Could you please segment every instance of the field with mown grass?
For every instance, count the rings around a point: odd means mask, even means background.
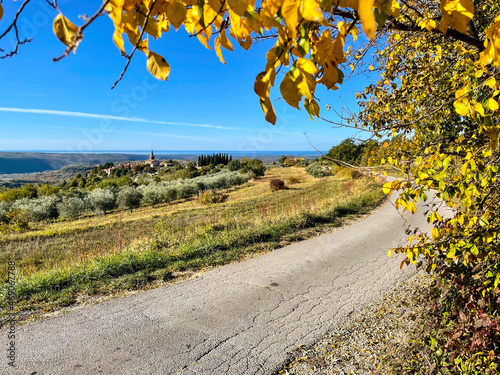
[[[120,293],[127,290],[144,289],[164,284],[187,272],[237,261],[330,231],[357,216],[368,212],[386,200],[379,185],[370,177],[351,179],[349,174],[342,170],[334,176],[316,179],[306,174],[304,168],[278,168],[268,170],[265,177],[225,191],[229,196],[226,202],[205,206],[195,199],[139,208],[132,212],[124,211],[70,221],[62,221],[40,224],[35,231],[5,234],[0,239],[0,274],[5,278],[8,261],[15,261],[18,274],[17,284],[18,310],[49,311],[84,300],[90,296]],[[270,192],[269,181],[276,178],[285,180],[293,177],[285,190]],[[0,307],[5,307],[3,297]]]

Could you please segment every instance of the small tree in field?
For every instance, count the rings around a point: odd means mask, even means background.
[[[110,190],[106,189],[94,189],[88,196],[88,200],[94,212],[99,215],[103,215],[109,210],[113,209],[115,206],[115,197],[114,193]]]
[[[143,195],[140,191],[132,187],[126,186],[121,189],[117,195],[116,202],[119,208],[129,209],[132,212],[133,209],[140,206]]]

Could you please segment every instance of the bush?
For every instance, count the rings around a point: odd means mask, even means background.
[[[262,161],[258,159],[252,159],[247,162],[241,170],[242,173],[247,173],[253,175],[255,179],[256,178],[260,177],[265,175],[266,168]]]
[[[88,196],[88,200],[94,212],[99,215],[103,215],[109,210],[113,209],[115,206],[115,195],[111,190],[107,189],[101,189],[99,188],[92,191]]]
[[[240,161],[238,160],[233,160],[229,162],[228,166],[228,170],[231,171],[236,171],[240,169],[241,168]]]
[[[117,196],[116,201],[117,205],[121,208],[128,209],[131,211],[135,208],[139,207],[141,203],[141,199],[143,198],[143,194],[139,190],[128,186],[124,186],[119,192]]]
[[[38,193],[37,187],[31,184],[27,184],[19,188],[8,189],[0,192],[0,201],[13,202],[25,198],[36,198]]]
[[[58,211],[60,216],[65,218],[74,219],[78,218],[82,214],[86,212],[88,208],[87,202],[82,198],[74,196],[65,196],[62,200],[57,206]]]
[[[291,176],[289,177],[288,177],[286,181],[288,185],[289,184],[296,184],[302,182],[302,179],[298,176]]]
[[[229,195],[225,194],[219,193],[213,190],[209,190],[201,192],[200,191],[198,199],[200,203],[205,205],[217,203],[221,203],[227,200],[227,199]]]
[[[306,172],[312,176],[316,178],[322,178],[328,176],[330,173],[322,167],[319,163],[316,162],[311,164],[306,168]]]
[[[145,204],[152,204],[152,205],[161,203],[162,201],[162,186],[157,183],[153,183],[148,185],[140,187],[143,196],[141,201]]]
[[[162,202],[169,203],[173,201],[177,198],[177,191],[172,187],[163,186],[161,190],[161,196]]]
[[[363,175],[363,173],[357,170],[352,170],[351,174],[351,178],[354,179],[358,179],[362,177]]]
[[[10,210],[12,204],[9,202],[0,201],[0,222],[4,222],[6,223],[9,221],[8,216],[8,214]]]
[[[276,191],[285,189],[285,184],[283,180],[277,179],[271,179],[270,182],[270,187],[271,191],[275,192]]]
[[[12,209],[22,212],[25,215],[26,219],[32,222],[36,222],[44,220],[53,219],[58,217],[57,205],[60,201],[60,198],[56,196],[44,196],[39,198],[33,199],[24,198],[15,202],[12,206]]]
[[[190,184],[185,183],[181,183],[178,185],[177,192],[177,199],[186,199],[193,196],[198,191]]]

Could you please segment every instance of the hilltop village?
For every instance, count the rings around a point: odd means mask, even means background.
[[[105,168],[101,169],[101,170],[109,175],[111,174],[113,170],[122,169],[131,169],[136,168],[140,166],[145,167],[149,166],[150,168],[154,170],[159,167],[174,167],[175,164],[172,160],[162,161],[156,159],[153,150],[151,150],[150,156],[148,160],[142,161],[137,161],[125,163],[121,163],[117,165],[110,165],[114,163],[107,163],[111,164]]]

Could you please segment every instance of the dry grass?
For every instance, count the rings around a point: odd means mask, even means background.
[[[252,181],[239,188],[230,190],[227,202],[205,207],[193,200],[154,207],[147,207],[131,212],[116,212],[103,217],[92,217],[69,222],[50,223],[36,231],[3,237],[0,264],[7,264],[7,260],[15,260],[20,277],[18,284],[19,305],[21,309],[39,308],[43,305],[52,307],[71,304],[83,293],[90,295],[140,288],[155,281],[169,279],[173,273],[227,263],[243,259],[252,253],[266,251],[305,239],[339,225],[350,216],[365,213],[384,199],[379,186],[373,181],[365,178],[355,181],[333,177],[314,179],[306,174],[303,168],[279,168],[268,171],[264,178]],[[291,175],[300,177],[303,182],[272,194],[269,188],[269,179],[284,178]],[[7,275],[2,268],[1,275]]]

